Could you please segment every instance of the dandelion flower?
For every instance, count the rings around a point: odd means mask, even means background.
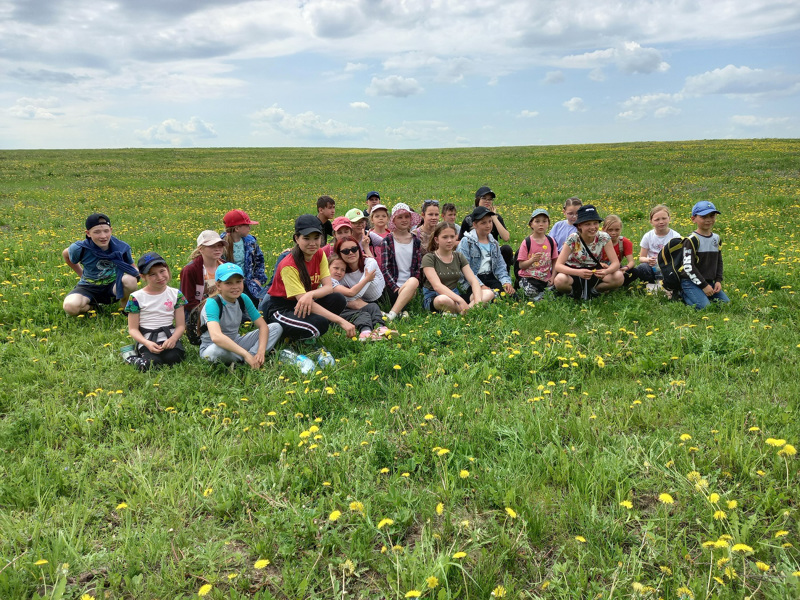
[[[713,516],[714,520],[724,520],[728,517],[727,516],[725,512],[721,510],[718,510],[714,512]]]
[[[795,447],[789,444],[785,444],[782,449],[778,451],[778,455],[785,456],[793,456],[797,454],[797,451]]]
[[[492,591],[491,596],[497,598],[502,598],[506,596],[506,589],[501,585],[499,586],[498,586]]]
[[[464,553],[466,552],[460,551],[452,555],[452,558],[455,559],[459,559],[463,558],[468,554]]]
[[[784,530],[778,530],[774,535],[775,538],[779,538],[787,536],[789,533],[788,531]]]
[[[769,445],[775,447],[780,447],[785,445],[787,440],[783,439],[768,438],[765,442]]]
[[[659,568],[661,572],[667,575],[672,575],[672,569],[667,566],[663,566],[663,565],[659,567]]]
[[[269,565],[270,561],[267,559],[258,559],[260,560],[256,561],[254,565],[254,569],[259,570],[263,569]]]
[[[426,582],[428,589],[432,589],[436,588],[439,584],[439,582],[438,578],[434,576],[431,576],[426,579]]]
[[[510,518],[513,519],[517,518],[517,513],[511,508],[506,506],[505,511]]]
[[[691,599],[695,598],[693,593],[689,588],[685,586],[682,586],[677,589],[677,592],[680,598],[686,598]]]
[[[760,431],[760,428],[756,426],[753,426],[748,429],[749,432],[756,432]]]
[[[666,504],[674,504],[674,500],[672,496],[670,494],[666,493],[663,493],[659,494],[658,499],[661,503]]]
[[[719,502],[720,498],[719,494],[715,493],[711,493],[708,498],[709,502],[713,504],[717,504]]]
[[[402,369],[402,367],[401,366],[396,364],[396,365],[393,366],[393,369],[398,370]]]
[[[198,591],[198,596],[202,597],[206,596],[212,589],[214,587],[210,584],[204,584]]]
[[[388,518],[383,518],[379,523],[377,527],[379,529],[381,529],[386,526],[390,526],[393,525],[394,521],[392,519]]]
[[[692,439],[692,436],[689,434],[685,433],[680,435],[680,440],[683,441],[687,441]]]
[[[450,452],[449,449],[444,448],[440,448],[437,452],[437,455],[441,457],[449,453]]]
[[[692,471],[687,474],[687,479],[691,482],[698,482],[701,478],[701,474],[697,471]]]
[[[49,561],[45,559],[39,559],[33,564],[36,566],[41,566],[49,563]]]
[[[409,590],[405,595],[405,598],[417,598],[421,596],[423,592],[416,590],[411,589],[413,590]]]
[[[213,488],[209,487],[210,488],[205,489],[202,496],[207,497],[213,493]]]
[[[128,506],[126,502],[121,502],[116,506],[116,510],[120,510],[128,508]]]
[[[459,472],[459,476],[461,479],[465,479],[468,478],[470,474],[468,470],[464,469],[463,469]]]
[[[632,509],[633,507],[633,505],[631,501],[626,500],[619,502],[619,505],[623,507],[628,509]]]
[[[356,501],[354,501],[349,504],[350,511],[362,513],[364,512],[364,507],[363,503]]]
[[[435,510],[437,515],[441,515],[443,514],[444,506],[441,502],[436,505],[436,509]]]
[[[580,536],[575,536],[575,540],[579,542],[580,543],[586,543],[586,539],[582,536],[578,535]]]
[[[95,597],[88,594],[83,594],[80,598],[80,600],[95,600]]]
[[[734,552],[753,552],[753,548],[745,544],[741,543],[737,543],[730,549]]]
[[[755,565],[760,571],[765,572],[769,571],[770,569],[770,565],[760,561],[756,561]]]
[[[727,503],[727,508],[730,509],[734,509],[738,507],[738,501],[736,500],[729,500]]]
[[[333,522],[337,521],[340,517],[341,516],[341,512],[339,510],[335,510],[330,513],[329,518],[328,516],[329,521]]]

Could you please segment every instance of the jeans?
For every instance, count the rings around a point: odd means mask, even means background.
[[[726,303],[730,301],[726,294],[722,291],[716,293],[709,297],[705,294],[701,288],[687,279],[681,279],[681,291],[683,300],[687,305],[694,306],[697,310],[701,310],[707,307],[712,300]]]

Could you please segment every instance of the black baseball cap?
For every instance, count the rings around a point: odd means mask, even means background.
[[[307,235],[314,232],[318,233],[322,236],[322,225],[320,221],[316,216],[309,214],[305,214],[298,217],[295,222],[295,235]]]
[[[473,223],[482,219],[488,216],[495,216],[496,213],[483,206],[478,206],[472,211],[471,215]]]
[[[491,197],[496,197],[496,194],[492,191],[490,187],[486,186],[483,186],[478,189],[475,194],[475,200],[480,199],[483,195],[490,194],[493,196]]]
[[[111,226],[110,218],[106,215],[101,213],[93,213],[86,218],[85,225],[85,229],[88,231],[94,227],[98,225],[106,225]]]
[[[140,274],[145,275],[156,265],[161,264],[168,267],[166,260],[156,252],[148,252],[141,256],[137,263],[137,267]]]

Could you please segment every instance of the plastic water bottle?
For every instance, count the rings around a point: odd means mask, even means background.
[[[319,367],[324,369],[335,365],[335,360],[331,353],[326,349],[326,348],[322,347],[312,355],[316,362]]]
[[[287,364],[296,366],[303,374],[309,374],[315,370],[315,364],[311,359],[304,355],[296,353],[289,348],[285,348],[280,352],[279,357],[280,362]]]

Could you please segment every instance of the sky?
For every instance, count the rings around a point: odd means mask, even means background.
[[[267,147],[306,146],[384,148],[503,146],[772,137],[800,138],[800,3],[796,0],[548,0],[0,0],[0,149],[155,147]]]

